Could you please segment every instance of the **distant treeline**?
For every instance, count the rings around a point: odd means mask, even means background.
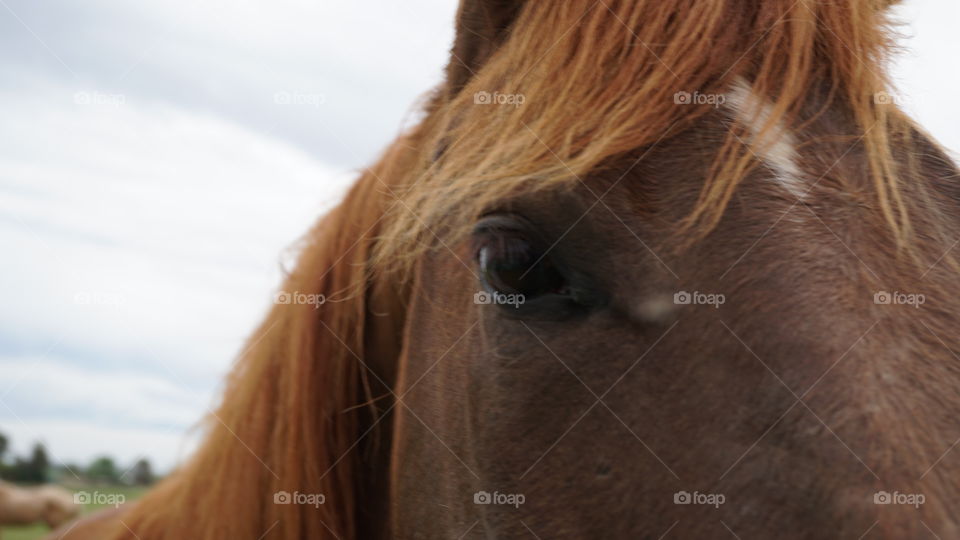
[[[10,441],[6,435],[0,433],[0,479],[18,483],[38,483],[57,482],[70,483],[78,481],[82,482],[115,485],[149,485],[156,480],[149,461],[144,457],[128,467],[119,467],[112,458],[107,456],[98,457],[85,467],[77,464],[51,463],[44,445],[35,443],[29,456],[8,456]]]

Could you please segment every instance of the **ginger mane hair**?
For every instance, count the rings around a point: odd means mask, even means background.
[[[390,199],[384,179],[399,177],[398,169],[408,169],[412,137],[397,140],[378,164],[365,172],[337,208],[324,217],[305,235],[301,256],[279,290],[290,293],[325,294],[326,302],[318,308],[305,304],[276,304],[252,336],[228,378],[221,403],[205,421],[205,440],[187,463],[131,507],[118,524],[110,524],[100,537],[128,538],[131,530],[140,538],[199,539],[258,538],[268,532],[272,538],[356,538],[361,424],[377,413],[366,406],[371,398],[369,364],[383,345],[375,342],[384,334],[397,334],[403,318],[370,314],[392,291],[396,281],[369,266],[371,249]],[[326,500],[321,505],[273,503],[275,492],[323,494]],[[378,318],[376,334],[370,318]]]
[[[496,47],[462,59],[456,46],[445,84],[434,93],[421,125],[392,145],[378,163],[364,173],[342,203],[307,233],[299,261],[282,286],[282,291],[326,294],[325,305],[275,305],[249,341],[226,385],[221,404],[206,422],[208,433],[194,457],[128,511],[112,532],[119,538],[134,532],[141,538],[257,538],[270,530],[270,538],[356,538],[361,468],[357,442],[370,426],[362,405],[372,398],[366,375],[373,353],[370,307],[379,289],[404,282],[413,263],[429,246],[458,239],[484,209],[509,196],[572,185],[621,156],[680,133],[711,110],[710,106],[677,105],[675,92],[723,93],[737,77],[750,83],[754,92],[769,98],[773,106],[763,128],[770,131],[779,123],[793,127],[811,119],[799,116],[807,92],[819,83],[830,87],[827,105],[839,102],[853,117],[872,176],[874,211],[898,244],[909,244],[911,204],[901,193],[913,175],[894,162],[894,143],[908,141],[912,123],[893,106],[876,103],[874,96],[888,88],[884,67],[891,49],[885,1],[855,0],[602,0],[525,2],[505,28],[496,32]],[[680,229],[698,236],[712,229],[755,159],[744,138],[731,135],[720,152],[694,209]],[[273,504],[277,491],[325,494],[324,505]],[[476,92],[524,95],[521,106],[475,105]],[[402,314],[394,312],[390,325],[402,325]]]
[[[847,142],[859,142],[868,163],[872,181],[870,205],[899,248],[911,248],[911,202],[902,194],[905,184],[916,185],[917,172],[894,158],[896,145],[910,145],[915,126],[897,107],[876,98],[891,93],[885,70],[893,49],[893,26],[888,18],[890,1],[840,0],[770,0],[747,2],[739,0],[615,1],[527,2],[498,48],[482,66],[461,65],[471,76],[428,121],[429,136],[417,167],[409,172],[404,184],[404,208],[396,209],[385,234],[392,240],[379,251],[381,262],[409,265],[439,237],[462,235],[477,215],[498,201],[538,190],[571,186],[619,157],[679,134],[714,109],[711,105],[682,105],[674,102],[676,91],[724,94],[736,80],[748,81],[754,94],[768,98],[773,107],[762,117],[760,134],[753,138],[733,127],[717,157],[692,213],[677,228],[685,243],[701,239],[716,226],[740,182],[755,165],[764,148],[750,147],[776,143],[776,138],[765,136],[780,126],[799,129],[816,118],[800,115],[813,89],[826,87],[830,90],[819,114],[836,105],[850,114],[856,129]],[[522,106],[475,104],[476,93],[523,95]]]

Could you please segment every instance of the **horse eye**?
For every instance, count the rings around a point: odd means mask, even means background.
[[[489,233],[478,249],[477,256],[482,282],[488,292],[509,295],[523,295],[525,302],[546,294],[565,294],[566,284],[564,278],[545,253],[534,248],[532,243],[516,233],[500,231]]]

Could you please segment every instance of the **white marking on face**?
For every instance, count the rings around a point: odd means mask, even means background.
[[[635,320],[647,323],[666,323],[674,317],[677,306],[674,301],[672,295],[667,293],[661,293],[652,295],[641,300],[634,307],[633,316]]]
[[[774,174],[774,179],[788,191],[799,199],[803,199],[806,191],[802,172],[797,164],[797,144],[793,133],[779,123],[763,131],[770,119],[773,105],[766,98],[756,95],[746,81],[738,78],[733,84],[727,94],[726,104],[732,109],[736,120],[748,128],[753,136],[752,146],[762,161]]]

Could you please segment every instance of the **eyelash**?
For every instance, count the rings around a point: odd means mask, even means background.
[[[480,285],[485,291],[487,303],[501,303],[496,300],[507,300],[506,309],[499,311],[509,317],[526,317],[546,319],[561,319],[589,308],[593,305],[593,295],[586,294],[586,289],[572,286],[568,274],[555,261],[552,253],[548,253],[539,237],[525,229],[523,220],[504,216],[497,216],[479,223],[474,232],[475,258],[480,274]],[[517,300],[517,294],[521,298],[519,302],[510,302]]]

